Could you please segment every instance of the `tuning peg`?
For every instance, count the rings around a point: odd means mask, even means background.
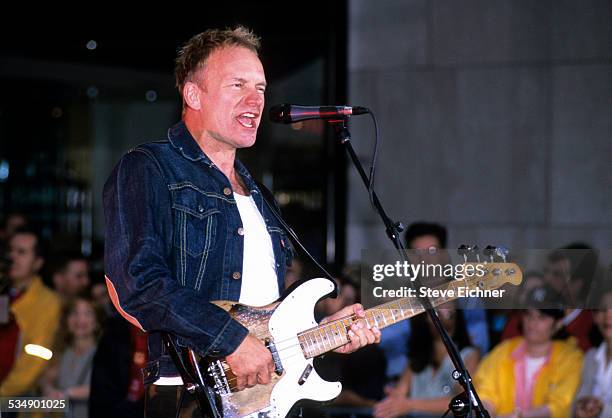
[[[471,250],[472,255],[475,255],[477,262],[480,263],[480,256],[479,249],[478,245],[474,245],[472,248],[472,252]]]
[[[495,254],[502,259],[504,263],[506,262],[509,251],[506,247],[496,247]]]
[[[480,262],[479,257],[479,248],[477,245],[471,246],[463,244],[462,245],[458,247],[457,254],[464,257],[464,262],[467,262],[469,258],[473,257],[475,256]]]
[[[463,244],[458,247],[457,253],[459,256],[463,256],[464,260],[464,262],[467,262],[467,260],[469,253],[469,249],[470,247],[464,244]]]
[[[489,261],[492,262],[494,262],[494,257],[496,249],[496,247],[489,245],[483,250],[483,254],[485,257],[489,257]]]

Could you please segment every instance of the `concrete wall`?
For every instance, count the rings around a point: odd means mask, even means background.
[[[406,223],[424,219],[448,225],[451,247],[464,243],[507,245],[512,248],[548,248],[581,239],[599,248],[612,248],[612,0],[430,0],[350,0],[349,5],[349,103],[368,106],[377,112],[383,138],[377,180],[377,190],[391,217]],[[359,259],[361,248],[385,248],[390,246],[355,172],[349,167],[347,259]],[[374,134],[368,118],[352,119],[353,144],[364,163],[369,164]]]

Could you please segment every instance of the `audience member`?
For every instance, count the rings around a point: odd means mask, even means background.
[[[128,322],[115,311],[106,322],[103,333],[94,356],[89,404],[89,410],[90,418],[141,418],[144,413],[144,385],[141,370],[147,363],[147,334]]]
[[[0,325],[0,396],[23,396],[31,392],[47,364],[46,360],[26,353],[24,349],[28,344],[43,346],[48,349],[52,349],[60,315],[60,302],[55,293],[44,285],[38,274],[44,262],[41,238],[32,229],[18,229],[10,239],[8,257],[11,263],[7,273],[12,285],[9,291],[11,320],[6,324]]]
[[[76,418],[89,418],[88,405],[93,357],[96,350],[97,340],[101,332],[103,321],[103,312],[89,297],[74,297],[68,301],[63,310],[60,330],[62,338],[58,342],[60,348],[56,362],[46,369],[41,380],[41,384],[43,395],[52,399],[66,399],[70,402],[71,417]]]
[[[522,418],[547,417],[561,418],[570,416],[573,397],[578,387],[583,354],[573,341],[565,341],[567,335],[561,323],[564,314],[560,301],[561,295],[552,288],[546,286],[533,289],[528,298],[530,309],[525,310],[521,318],[522,335],[503,342],[495,348],[482,361],[474,379],[476,388],[491,416]]]
[[[560,294],[563,302],[564,312],[562,323],[570,335],[577,339],[578,344],[583,351],[587,351],[591,347],[590,334],[593,323],[592,313],[584,308],[595,275],[598,257],[596,252],[584,244],[576,243],[554,251],[549,256],[544,272],[544,282]],[[520,335],[519,318],[513,318],[507,324],[501,339],[507,339]]]
[[[90,284],[89,265],[87,258],[80,253],[72,252],[66,252],[58,255],[52,269],[52,279],[54,287],[58,295],[63,302],[67,302],[78,295],[84,293]]]
[[[575,407],[575,417],[580,418],[612,417],[612,361],[612,306],[612,289],[608,289],[601,297],[601,302],[597,304],[599,308],[594,313],[594,320],[603,339],[602,345],[590,349],[585,356],[580,385],[576,398]]]
[[[376,405],[373,415],[378,418],[391,418],[405,415],[416,416],[440,416],[447,410],[451,398],[460,391],[460,387],[452,377],[454,366],[449,358],[444,344],[429,317],[425,315],[420,315],[411,319],[412,331],[408,344],[409,354],[409,367],[406,368],[395,387],[385,389],[387,397]],[[479,350],[471,345],[463,316],[456,308],[456,302],[451,302],[436,310],[444,327],[459,349],[468,371],[474,371],[478,363],[479,357]]]

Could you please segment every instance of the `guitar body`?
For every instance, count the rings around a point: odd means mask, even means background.
[[[318,326],[314,318],[314,306],[318,300],[332,291],[334,286],[328,279],[316,278],[305,282],[289,294],[284,300],[261,307],[252,307],[229,301],[217,301],[213,303],[226,310],[236,320],[246,327],[249,332],[271,348],[277,369],[277,374],[273,374],[271,382],[267,385],[259,385],[239,391],[233,391],[231,385],[234,377],[224,361],[217,359],[205,359],[206,367],[201,372],[208,384],[217,393],[217,407],[219,415],[225,418],[285,417],[296,402],[302,399],[321,401],[328,401],[338,396],[342,387],[339,382],[329,382],[322,379],[313,368],[313,359],[306,357],[298,339],[299,332]]]

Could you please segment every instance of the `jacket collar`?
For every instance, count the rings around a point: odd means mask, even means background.
[[[184,157],[192,161],[196,161],[201,160],[210,166],[214,165],[201,149],[185,125],[184,121],[180,121],[169,129],[167,135],[170,142],[175,149]]]
[[[168,139],[172,146],[184,157],[192,161],[197,161],[201,160],[209,166],[213,168],[214,164],[210,159],[201,149],[185,125],[184,121],[180,121],[168,129]],[[235,161],[234,166],[237,171],[243,178],[247,184],[247,187],[252,191],[257,189],[256,185],[246,167],[236,158]]]

